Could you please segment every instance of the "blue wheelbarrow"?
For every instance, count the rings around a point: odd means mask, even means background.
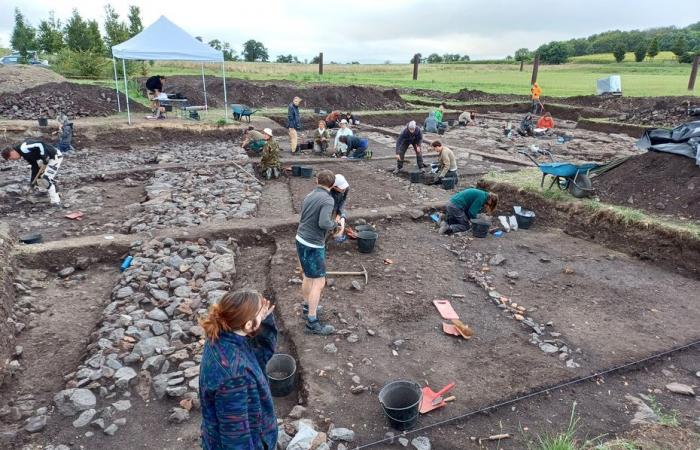
[[[577,198],[582,198],[589,197],[594,191],[589,175],[590,171],[600,165],[593,163],[589,163],[578,165],[566,162],[555,162],[550,152],[543,150],[538,150],[539,153],[547,154],[552,162],[546,163],[540,163],[533,158],[531,154],[525,151],[519,151],[518,153],[525,155],[539,168],[542,173],[541,185],[542,189],[547,175],[551,176],[552,180],[547,189],[551,189],[556,183],[560,190],[568,190],[571,195]]]
[[[244,118],[247,118],[247,120],[250,124],[250,117],[258,110],[252,110],[249,106],[241,104],[232,104],[232,112],[234,120],[240,121]]]

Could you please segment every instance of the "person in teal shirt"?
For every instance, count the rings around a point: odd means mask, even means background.
[[[483,212],[490,215],[494,212],[498,202],[498,198],[497,194],[474,188],[468,188],[456,194],[450,198],[446,208],[446,219],[442,222],[439,230],[440,234],[449,234],[463,232],[469,230],[471,220],[476,219],[479,214]]]

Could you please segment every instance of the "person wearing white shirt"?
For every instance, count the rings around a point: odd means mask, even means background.
[[[340,127],[336,133],[334,145],[334,149],[336,156],[344,156],[347,152],[347,145],[339,141],[340,136],[352,136],[353,134],[352,130],[348,126],[348,121],[344,119],[340,121]]]

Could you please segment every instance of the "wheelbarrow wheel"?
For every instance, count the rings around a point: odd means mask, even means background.
[[[579,173],[575,179],[571,179],[569,183],[568,187],[570,194],[576,198],[584,198],[589,196],[593,190],[591,181],[589,177],[585,174]]]

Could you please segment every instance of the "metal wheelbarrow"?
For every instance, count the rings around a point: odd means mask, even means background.
[[[545,154],[550,158],[551,162],[547,163],[539,163],[530,153],[521,150],[518,153],[525,155],[539,168],[542,173],[541,185],[542,189],[547,175],[551,176],[552,180],[547,189],[551,189],[556,183],[560,190],[568,190],[571,195],[577,198],[584,198],[590,196],[594,190],[589,176],[589,172],[600,165],[593,163],[589,163],[578,165],[566,162],[555,162],[550,152],[545,150],[538,150],[538,152]]]

